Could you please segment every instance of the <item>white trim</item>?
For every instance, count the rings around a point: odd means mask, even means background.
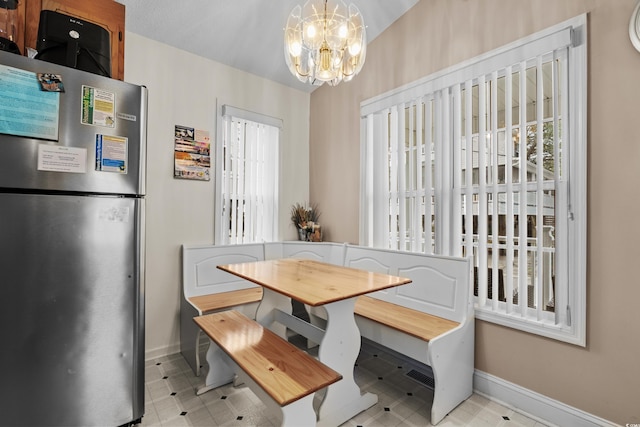
[[[371,169],[372,171],[372,150],[367,150],[368,143],[363,146],[360,150],[360,176],[366,175],[364,189],[362,187],[359,195],[360,199],[359,208],[359,218],[364,218],[366,215],[366,220],[359,221],[359,242],[366,242],[367,246],[371,244],[369,240],[372,233],[371,225],[372,211],[371,204],[373,199],[368,195],[371,193],[370,184],[372,180]],[[372,134],[371,130],[367,131],[368,127],[373,125],[373,121],[363,117],[360,120],[360,135],[367,135],[369,138]]]
[[[493,312],[476,306],[475,315],[476,319],[482,320],[514,329],[541,336],[576,345],[585,346],[582,338],[569,327],[554,324],[549,321],[531,322],[522,319],[522,317],[518,312],[506,313],[508,314]],[[530,308],[527,310],[534,310]]]
[[[170,345],[157,347],[153,349],[147,349],[145,352],[145,361],[150,361],[162,357],[169,356],[175,354],[180,354],[180,342]]]
[[[550,422],[554,425],[565,427],[614,427],[616,424],[538,393],[482,371],[476,370],[474,374],[474,392],[537,421],[546,425]]]
[[[586,346],[586,286],[587,256],[586,252],[587,244],[587,160],[588,143],[587,136],[587,104],[588,100],[587,89],[588,84],[587,63],[587,41],[586,16],[583,16],[584,22],[572,31],[572,42],[574,48],[569,51],[569,60],[571,64],[581,64],[573,71],[569,84],[570,100],[572,109],[569,128],[570,135],[566,140],[571,140],[569,156],[569,187],[568,192],[569,204],[569,216],[568,239],[570,250],[569,274],[568,281],[577,285],[569,287],[571,291],[575,292],[575,296],[568,295],[568,304],[574,304],[566,314],[568,318],[566,323],[574,329],[574,336],[580,346]]]
[[[280,165],[282,161],[283,121],[277,118],[231,106],[217,103],[217,139],[220,143],[215,144],[216,154],[215,158],[214,227],[214,243],[219,244],[229,244],[228,225],[231,219],[232,241],[238,244],[238,236],[234,233],[236,226],[235,222],[236,216],[223,206],[229,206],[230,200],[239,200],[239,195],[244,197],[251,194],[264,196],[266,201],[262,202],[254,200],[254,204],[247,203],[249,229],[243,239],[263,241],[271,241],[279,239],[279,200],[282,188]],[[224,156],[224,146],[229,143],[232,120],[259,125],[260,129],[249,139],[257,141],[267,133],[277,132],[276,151],[265,151],[263,143],[259,142],[259,147],[249,148],[247,153],[242,152],[236,153],[233,166],[229,163],[230,155]],[[245,188],[244,169],[251,162],[256,169],[248,170],[247,177],[263,173],[265,164],[274,171],[274,176],[270,175],[258,182],[254,179],[247,181]],[[223,170],[238,170],[240,175],[239,188],[228,188],[232,182],[223,178]],[[270,146],[273,138],[266,138]],[[276,189],[273,194],[269,193],[272,188]],[[271,214],[259,209],[267,209]]]
[[[221,115],[222,117],[229,116],[264,124],[271,126],[276,127],[282,130],[283,126],[283,120],[281,119],[254,112],[242,109],[225,104],[222,106]]]

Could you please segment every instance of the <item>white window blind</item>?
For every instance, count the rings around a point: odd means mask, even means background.
[[[360,243],[374,247],[472,257],[476,316],[482,319],[580,345],[585,345],[586,231],[586,18],[581,16],[391,92],[362,103],[362,178]]]
[[[222,143],[218,146],[217,163],[217,189],[216,218],[220,218],[216,227],[216,244],[234,244],[277,240],[278,233],[278,190],[280,129],[282,125],[280,120],[225,105],[222,108]]]

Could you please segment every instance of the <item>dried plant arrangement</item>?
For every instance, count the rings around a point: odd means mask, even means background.
[[[299,239],[309,241],[321,241],[321,230],[318,222],[320,215],[320,211],[317,205],[312,203],[308,205],[306,204],[295,203],[291,208],[291,221],[298,231]]]

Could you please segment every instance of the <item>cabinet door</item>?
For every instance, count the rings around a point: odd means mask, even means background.
[[[80,2],[76,0],[26,0],[26,18],[25,47],[36,48],[40,10],[51,10],[70,15],[101,26],[109,31],[111,38],[111,70],[112,78],[124,80],[124,47],[125,25],[125,6],[112,0],[96,0]]]
[[[26,13],[25,12],[26,8],[23,0],[18,2],[17,12],[16,35],[16,39],[13,41],[17,44],[21,54],[25,54],[25,24],[26,20],[25,17]]]

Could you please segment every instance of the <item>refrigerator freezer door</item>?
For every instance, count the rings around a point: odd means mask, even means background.
[[[144,408],[144,329],[143,276],[141,267],[144,200],[131,198],[10,194],[0,194],[0,343],[0,400],[3,406],[0,423],[4,425],[117,426],[141,418]]]
[[[65,91],[59,94],[58,138],[54,140],[39,139],[0,133],[0,188],[108,194],[145,195],[145,174],[147,90],[143,87],[46,62],[0,52],[0,65],[17,70],[21,79],[30,82],[24,87],[31,88],[39,73],[52,73],[60,75],[64,84]],[[103,114],[103,120],[90,120],[88,111],[96,111],[99,104],[102,109],[114,111]],[[0,90],[10,99],[28,94],[15,95],[0,78]],[[38,117],[42,114],[40,104],[34,101],[29,116]],[[107,161],[116,165],[122,162],[122,171],[115,166],[103,165]],[[102,158],[103,162],[95,161]]]

